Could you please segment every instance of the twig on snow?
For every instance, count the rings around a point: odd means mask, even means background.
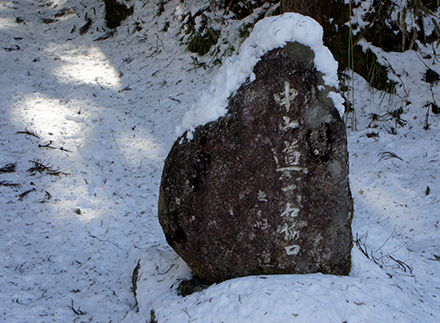
[[[48,143],[43,145],[41,144],[38,145],[39,148],[46,148],[51,149],[55,149],[57,148],[50,145],[54,142],[51,139]]]
[[[57,149],[58,149],[62,151],[69,152],[73,152],[69,150],[64,148],[64,147],[57,148],[50,145],[54,142],[51,139],[48,143],[43,145],[41,144],[38,145],[39,148]]]
[[[115,243],[111,241],[107,240],[103,240],[93,235],[89,234],[90,237],[96,239],[101,242],[103,243],[107,242],[112,244],[118,248],[120,247]]]
[[[176,264],[172,264],[166,271],[162,273],[160,272],[158,272],[158,275],[164,275],[168,273],[175,265]]]
[[[119,147],[116,141],[114,134],[114,130],[110,129],[113,139],[113,141],[114,141],[117,148],[119,149]]]
[[[22,202],[24,198],[25,197],[30,193],[34,191],[36,191],[36,189],[34,188],[30,190],[28,190],[24,192],[17,196],[19,197],[18,200],[18,201]]]
[[[440,261],[440,256],[434,254],[433,257],[429,258],[428,259],[428,260],[439,261]]]
[[[71,309],[76,315],[86,315],[87,313],[80,310],[80,308],[76,309],[74,307],[74,302],[72,298],[71,300],[71,306],[68,305],[67,307]]]
[[[412,268],[404,262],[400,260],[396,259],[390,255],[388,255],[389,258],[395,261],[398,265],[398,266],[402,268],[404,272],[406,272],[408,268],[410,274],[412,274]]]

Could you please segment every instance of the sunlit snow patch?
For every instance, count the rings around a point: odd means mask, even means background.
[[[97,47],[93,47],[91,48],[79,48],[73,51],[66,51],[66,54],[62,58],[62,64],[53,72],[57,77],[57,81],[68,84],[84,84],[97,85],[114,90],[119,90],[121,83],[117,72],[101,49]],[[51,52],[48,48],[47,52]],[[54,48],[57,45],[53,45]]]
[[[209,88],[182,118],[181,124],[176,128],[176,134],[181,135],[187,130],[191,131],[198,126],[214,120],[226,114],[226,110],[230,94],[237,90],[242,83],[253,74],[253,68],[263,55],[272,49],[284,46],[288,42],[298,42],[310,47],[315,53],[315,65],[318,71],[323,72],[323,79],[326,85],[337,88],[338,84],[337,73],[338,64],[334,59],[330,51],[324,46],[322,41],[323,31],[322,27],[313,19],[296,13],[287,13],[279,16],[265,18],[257,23],[248,39],[244,42],[240,53],[231,57],[218,71]],[[334,91],[329,97],[333,99],[336,107],[341,115],[343,114],[342,98]]]

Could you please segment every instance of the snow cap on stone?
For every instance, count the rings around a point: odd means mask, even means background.
[[[191,132],[198,126],[213,121],[227,113],[228,97],[244,83],[248,77],[252,78],[253,68],[263,55],[274,48],[282,47],[288,42],[298,42],[309,47],[314,51],[315,57],[314,62],[316,67],[323,75],[323,79],[326,85],[337,88],[338,84],[337,72],[338,66],[329,49],[323,45],[323,29],[314,19],[295,13],[287,13],[283,15],[265,18],[257,23],[249,37],[243,42],[241,52],[229,58],[214,77],[208,90],[203,93],[199,99],[184,115],[180,124],[175,131],[178,136],[189,130],[188,139],[191,139]],[[331,96],[339,113],[343,114],[342,98],[334,91]]]

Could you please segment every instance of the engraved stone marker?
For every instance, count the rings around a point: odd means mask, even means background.
[[[298,43],[289,43],[283,48],[277,48],[264,55],[254,69],[256,79],[252,82],[248,81],[231,97],[227,115],[194,130],[192,141],[184,136],[177,140],[165,162],[160,190],[159,207],[159,219],[168,243],[202,281],[210,284],[236,277],[258,274],[293,274],[321,272],[331,274],[346,275],[350,272],[352,239],[351,230],[352,203],[348,177],[348,157],[345,126],[331,100],[327,98],[328,91],[323,85],[320,73],[314,68],[314,51]]]

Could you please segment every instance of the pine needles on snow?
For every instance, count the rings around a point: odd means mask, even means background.
[[[31,173],[31,175],[35,175],[37,173],[54,176],[69,175],[68,173],[61,172],[57,167],[56,170],[53,166],[48,163],[45,162],[38,159],[33,159],[35,160],[30,161],[33,165],[32,167],[27,170],[27,171]]]
[[[10,173],[15,172],[17,164],[16,162],[14,163],[9,163],[0,168],[0,173]]]
[[[12,173],[16,171],[16,169],[17,163],[15,162],[13,163],[8,163],[0,168],[0,174],[5,173]],[[3,186],[13,188],[20,188],[21,186],[20,184],[8,182],[9,181],[0,181],[0,186]]]
[[[35,131],[30,130],[26,128],[25,129],[24,131],[17,131],[16,134],[23,134],[35,137],[38,139],[40,139],[40,138],[36,133]]]

